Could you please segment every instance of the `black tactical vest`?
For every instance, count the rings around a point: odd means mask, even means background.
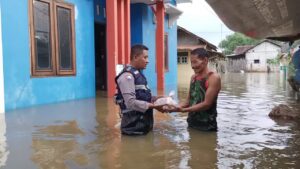
[[[152,98],[151,91],[147,85],[147,81],[145,77],[140,71],[136,69],[131,66],[126,66],[122,71],[115,79],[115,80],[117,87],[117,93],[115,96],[117,104],[120,106],[122,116],[121,127],[122,134],[131,135],[140,135],[147,134],[153,127],[153,109],[149,109],[145,112],[140,112],[133,110],[128,109],[125,104],[124,100],[117,82],[117,80],[123,73],[127,72],[132,74],[134,78],[135,89],[136,99],[148,102],[151,102],[151,96]]]

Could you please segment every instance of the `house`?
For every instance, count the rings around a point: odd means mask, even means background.
[[[268,68],[269,64],[267,63],[273,59],[276,59],[281,52],[281,46],[278,44],[270,40],[263,40],[263,41],[259,43],[253,47],[247,50],[245,54],[247,64],[246,69],[248,71],[262,71],[266,72]]]
[[[176,3],[191,2],[191,0],[165,0],[161,1],[145,0],[56,0],[50,1],[44,0],[11,0],[7,1],[0,1],[0,112],[43,104],[53,103],[71,100],[95,97],[97,89],[106,91],[108,97],[112,97],[115,92],[115,85],[116,67],[129,63],[130,45],[140,43],[149,47],[149,66],[144,72],[150,80],[148,85],[152,88],[164,89],[164,85],[177,84],[176,75],[177,71],[176,66],[177,29],[176,20],[181,13],[176,7]]]
[[[249,45],[243,46],[239,46],[235,49],[234,54],[226,56],[228,60],[227,67],[231,72],[238,72],[241,70],[252,72],[252,71],[257,72],[265,72],[269,69],[267,68],[273,67],[273,71],[278,68],[274,67],[274,65],[270,65],[269,61],[270,62],[278,57],[281,52],[281,45],[278,44],[273,41],[269,40],[264,40],[259,43],[253,46]]]
[[[188,84],[190,82],[190,78],[193,73],[193,70],[191,69],[190,58],[190,54],[193,49],[200,48],[206,48],[209,53],[210,57],[209,58],[210,65],[213,69],[217,68],[215,67],[218,62],[217,62],[220,58],[224,58],[224,57],[221,53],[217,52],[217,47],[204,39],[198,36],[184,28],[180,26],[177,26],[177,52],[178,74],[178,85],[184,84]]]
[[[249,49],[253,47],[253,45],[246,45],[242,46],[237,46],[233,52],[233,54],[225,56],[227,57],[227,66],[226,64],[227,71],[232,72],[239,72],[243,70],[244,72],[246,69],[246,64],[247,66],[246,59],[246,53]]]

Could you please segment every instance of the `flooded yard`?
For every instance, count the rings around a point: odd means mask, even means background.
[[[36,168],[51,169],[119,169],[158,169],[165,168],[170,169],[235,168],[300,168],[300,121],[275,121],[269,118],[268,114],[274,106],[283,103],[293,108],[296,112],[300,112],[300,104],[295,94],[291,91],[285,78],[278,74],[251,73],[247,74],[222,74],[222,90],[218,99],[218,133],[202,132],[187,128],[186,115],[181,113],[163,114],[156,111],[155,118],[154,131],[145,136],[134,137],[122,136],[119,129],[120,120],[118,110],[112,99],[107,99],[100,96],[94,99],[87,99],[49,105],[40,106],[12,111],[0,116],[0,168],[17,169],[32,169]],[[181,100],[188,95],[188,86],[178,86],[178,99]]]

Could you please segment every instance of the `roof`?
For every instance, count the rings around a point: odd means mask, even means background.
[[[273,41],[266,39],[262,41],[255,45],[251,45],[239,46],[237,47],[242,47],[242,49],[239,49],[239,53],[235,53],[234,51],[235,54],[239,54],[246,53],[248,51],[265,42],[267,42],[279,47],[280,49],[281,47],[281,45]],[[236,47],[235,51],[237,49]],[[243,49],[245,50],[242,50]]]
[[[237,55],[243,54],[247,52],[245,51],[247,51],[255,45],[246,45],[244,46],[237,46],[234,51],[234,54]]]
[[[245,51],[245,53],[250,50],[261,44],[265,42],[267,42],[279,47],[280,48],[281,48],[281,44],[279,44],[271,40],[265,39],[264,40],[253,46]]]
[[[203,45],[181,45],[176,48],[179,50],[193,50],[197,48],[205,48],[205,46]]]
[[[177,30],[180,30],[194,37],[200,41],[204,42],[206,44],[211,48],[215,50],[217,50],[217,47],[214,45],[210,43],[204,39],[195,34],[180,26],[177,26]]]
[[[255,45],[251,45],[237,46],[234,51],[233,53],[235,54],[227,55],[226,56],[226,57],[230,57],[233,58],[237,57],[241,57],[248,51],[265,42],[267,42],[277,46],[281,48],[281,45],[276,43],[276,42],[266,39],[262,41]]]
[[[234,31],[242,33],[254,38],[261,39],[265,38],[283,41],[295,41],[296,39],[300,39],[300,9],[299,11],[300,4],[299,0],[235,0],[206,0],[220,18],[228,27]]]

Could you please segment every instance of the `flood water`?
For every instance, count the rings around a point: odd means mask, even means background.
[[[222,74],[222,90],[218,99],[218,132],[202,132],[187,128],[186,119],[186,114],[179,113],[165,114],[156,112],[154,130],[145,136],[133,137],[120,135],[119,124],[120,120],[118,110],[112,99],[107,99],[99,96],[95,99],[87,99],[17,110],[8,112],[4,115],[0,115],[0,167],[12,169],[32,169],[36,168],[51,169],[139,169],[175,169],[180,168],[184,169],[239,168],[300,168],[300,121],[275,121],[269,118],[268,114],[274,106],[281,103],[289,106],[300,113],[300,103],[286,82],[285,78],[278,74],[250,73],[248,74]],[[178,86],[178,99],[181,100],[187,96],[188,86]],[[171,88],[166,91],[174,90]]]

